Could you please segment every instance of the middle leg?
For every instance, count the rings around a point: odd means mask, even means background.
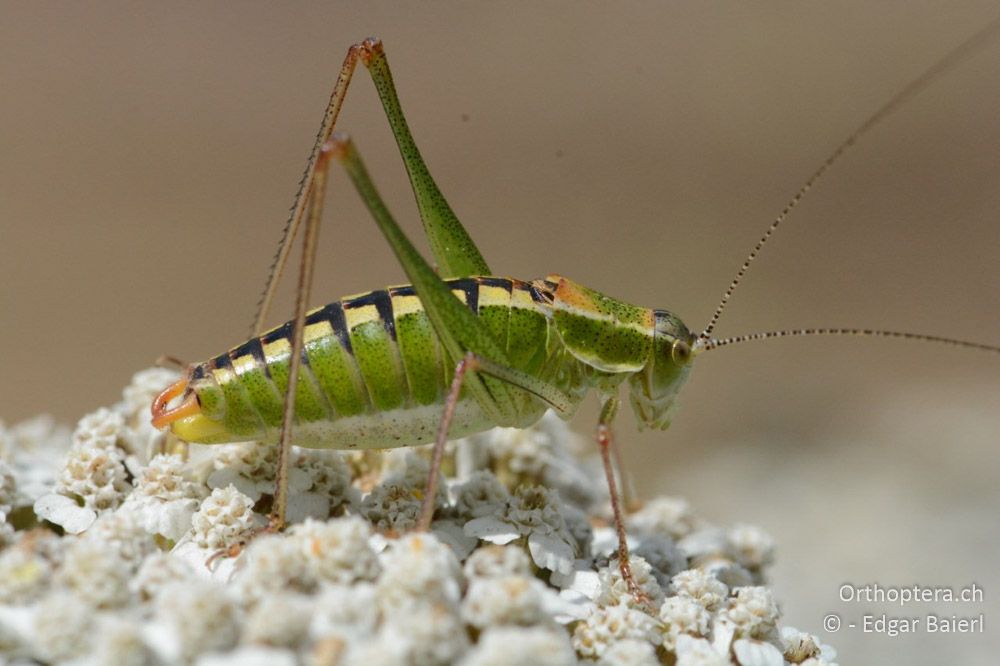
[[[461,361],[457,364],[436,435],[431,467],[427,482],[417,529],[423,531],[429,530],[432,521],[439,473],[449,429],[460,395],[463,383],[468,372],[482,372],[533,394],[558,412],[565,413],[572,408],[569,398],[556,388],[540,380],[532,378],[517,370],[501,365],[470,352],[466,352]]]

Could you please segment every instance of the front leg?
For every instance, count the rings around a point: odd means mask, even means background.
[[[628,587],[630,593],[636,601],[645,606],[650,607],[652,602],[648,595],[640,588],[632,573],[623,515],[611,458],[612,436],[610,426],[619,405],[617,397],[608,397],[603,405],[596,430],[596,437],[602,459],[608,486],[614,522],[618,540],[618,561],[621,574]]]

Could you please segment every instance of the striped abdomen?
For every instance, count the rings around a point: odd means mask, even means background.
[[[454,370],[412,286],[401,286],[347,298],[307,313],[303,357],[297,389],[295,442],[303,445],[338,448],[382,447],[424,443],[432,438]],[[291,345],[291,323],[284,324],[196,367],[193,377],[204,414],[224,421],[227,439],[275,439],[280,429]],[[453,292],[475,312],[507,351],[511,365],[535,376],[578,376],[582,370],[551,332],[545,283],[490,277],[478,277],[447,281]],[[492,426],[472,399],[461,400],[453,429],[454,437]],[[538,418],[544,406],[531,399],[524,404],[526,424]]]

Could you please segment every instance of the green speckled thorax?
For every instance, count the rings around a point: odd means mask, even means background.
[[[342,299],[308,313],[304,333],[304,348],[296,398],[297,444],[328,448],[377,448],[426,443],[433,435],[454,367],[412,286],[399,286]],[[543,280],[526,281],[494,277],[475,277],[446,281],[449,288],[484,324],[508,357],[511,367],[556,386],[573,400],[574,409],[591,387],[608,392],[650,362],[656,335],[656,312],[608,297],[557,275]],[[205,417],[220,427],[179,435],[190,441],[276,440],[281,425],[283,396],[287,387],[291,323],[286,323],[195,367],[191,381]],[[459,436],[495,426],[469,396],[463,394],[451,436]],[[529,393],[520,392],[520,422],[502,424],[524,426],[536,421],[547,406]]]

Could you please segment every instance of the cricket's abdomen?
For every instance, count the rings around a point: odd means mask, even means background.
[[[346,298],[306,314],[303,359],[297,384],[294,444],[322,448],[383,448],[432,442],[454,369],[412,286],[400,286]],[[199,397],[203,414],[222,419],[226,432],[212,436],[207,443],[245,439],[276,440],[280,431],[291,344],[291,323],[284,324],[196,367],[191,381],[200,383]],[[529,374],[578,385],[584,367],[565,350],[552,329],[545,283],[493,277],[475,277],[446,281],[453,293],[476,313],[507,352],[512,366]],[[457,437],[494,426],[471,397],[461,398],[449,436]],[[545,408],[539,400],[527,397],[522,405],[524,426],[538,419]]]

